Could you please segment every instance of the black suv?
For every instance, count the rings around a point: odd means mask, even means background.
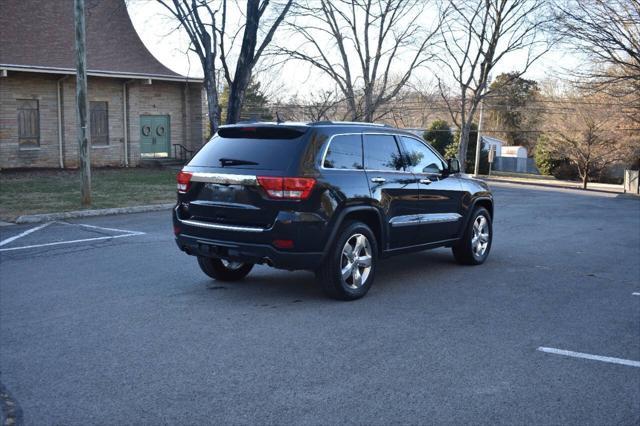
[[[493,198],[486,183],[460,174],[458,160],[446,161],[424,141],[410,132],[376,124],[333,122],[311,123],[264,123],[223,126],[178,175],[178,201],[173,214],[174,231],[178,247],[188,254],[197,256],[200,267],[208,275],[218,280],[231,281],[243,279],[257,263],[290,270],[302,269],[314,271],[326,292],[332,297],[349,300],[364,296],[373,283],[378,259],[396,254],[444,246],[450,247],[459,263],[476,265],[485,262],[490,250],[492,239]]]

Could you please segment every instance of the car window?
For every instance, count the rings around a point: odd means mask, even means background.
[[[443,172],[444,168],[444,164],[437,155],[432,152],[425,144],[413,138],[403,136],[401,139],[405,149],[405,163],[408,169],[415,173],[439,174]]]
[[[324,168],[343,169],[363,169],[362,158],[362,140],[361,135],[338,135],[333,137],[328,148],[323,164]]]
[[[293,160],[304,133],[295,129],[289,129],[253,128],[223,128],[193,157],[188,166],[205,167],[222,167],[279,170],[286,170]]]
[[[402,159],[394,136],[390,135],[364,135],[364,146],[365,168],[369,170],[387,170],[394,171],[403,170]]]

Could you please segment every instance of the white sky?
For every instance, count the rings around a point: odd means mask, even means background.
[[[187,35],[179,31],[172,31],[176,22],[168,17],[168,12],[154,0],[128,0],[129,14],[135,27],[143,42],[155,57],[166,66],[181,74],[194,77],[203,75],[196,53],[185,54],[188,43]],[[277,87],[277,96],[284,100],[295,94],[304,97],[321,89],[333,89],[334,85],[331,80],[320,72],[312,69],[310,65],[296,61],[291,61],[280,67],[277,72],[256,75],[265,84]],[[568,52],[559,48],[549,52],[530,68],[524,77],[540,81],[560,75],[563,71],[578,66],[580,60]],[[494,77],[500,73],[520,69],[526,57],[524,52],[507,55],[494,72]],[[433,71],[425,68],[414,73],[415,80],[426,82],[433,79]],[[240,14],[230,7],[228,20],[230,28],[241,19]],[[274,41],[282,43],[283,32],[279,30],[281,38],[276,34]],[[399,60],[398,70],[402,69],[403,64]],[[439,73],[443,71],[440,65]]]

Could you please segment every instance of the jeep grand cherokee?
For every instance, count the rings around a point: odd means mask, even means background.
[[[216,280],[231,281],[243,279],[257,263],[290,270],[302,269],[314,271],[325,291],[331,297],[350,300],[364,296],[373,283],[379,258],[397,254],[443,246],[451,247],[456,260],[462,264],[479,265],[487,259],[492,241],[493,197],[485,183],[461,174],[457,159],[445,160],[423,140],[410,132],[375,124],[335,122],[310,123],[264,123],[223,126],[177,175],[178,200],[173,215],[174,231],[178,248],[190,255],[196,256],[203,272]]]

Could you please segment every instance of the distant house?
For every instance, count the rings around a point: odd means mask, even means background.
[[[505,172],[520,173],[539,174],[533,158],[528,158],[527,148],[520,146],[507,146],[505,141],[495,138],[486,136],[482,136],[482,150],[489,151],[491,147],[495,147],[495,157],[492,166],[492,170]]]
[[[171,157],[175,151],[180,152],[180,145],[191,150],[200,148],[208,131],[202,82],[178,74],[163,66],[145,47],[131,23],[124,0],[87,0],[87,40],[88,92],[90,115],[91,162],[96,166],[136,166],[145,157]],[[76,130],[74,24],[73,0],[2,0],[0,6],[0,168],[20,168],[43,167],[73,168],[78,166],[78,155]]]
[[[482,149],[486,151],[490,150],[492,146],[495,146],[495,154],[497,157],[502,155],[502,147],[505,143],[504,141],[491,137],[485,136],[481,136],[482,140]]]
[[[527,149],[522,146],[503,146],[502,149],[501,156],[503,157],[522,158],[526,159],[528,156]]]

